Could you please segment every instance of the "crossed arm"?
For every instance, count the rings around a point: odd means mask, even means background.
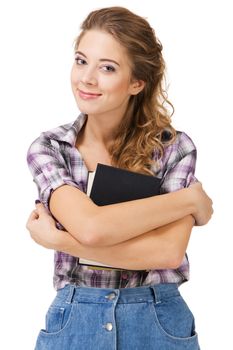
[[[38,204],[36,210],[32,212],[27,225],[33,239],[38,243],[48,248],[65,252],[71,255],[99,261],[105,264],[116,266],[127,269],[149,269],[178,268],[184,256],[194,222],[193,216],[189,213],[194,210],[193,203],[188,195],[187,189],[168,194],[125,203],[118,205],[109,206],[108,211],[101,210],[101,212],[90,204],[90,199],[76,189],[69,186],[62,186],[53,192],[50,202],[51,213],[67,228],[66,221],[69,227],[67,231],[58,230],[53,219],[48,213],[42,204]],[[101,230],[100,238],[85,240],[85,229],[88,233],[89,224],[78,230],[83,223],[82,219],[86,215],[86,224],[90,218],[99,229],[95,231],[97,237]],[[127,215],[128,220],[124,221],[118,219],[113,226],[114,218],[108,215],[115,212],[118,216],[122,210],[122,215]],[[142,210],[142,203],[138,201],[144,201],[147,205],[143,207],[145,221],[141,222],[138,210]],[[72,209],[77,213],[84,212],[79,218],[73,214],[76,219],[72,221]],[[108,244],[102,245],[103,237],[103,230],[108,238]],[[123,230],[128,237],[123,239],[120,234]],[[110,230],[108,224],[115,229],[115,236]],[[74,206],[75,202],[80,204],[79,210]],[[154,226],[158,225],[156,229],[149,229]],[[64,197],[67,201],[64,206]],[[78,202],[76,196],[80,196]],[[146,232],[145,227],[149,228]]]
[[[209,220],[213,212],[211,200],[204,191],[200,183],[189,185],[192,179],[195,166],[196,153],[195,146],[186,134],[181,133],[177,139],[177,158],[169,166],[169,170],[166,174],[163,184],[166,194],[137,200],[100,207],[96,206],[87,195],[78,189],[67,171],[63,158],[51,145],[50,141],[44,138],[38,139],[32,144],[28,152],[28,162],[34,179],[38,186],[41,198],[57,221],[62,224],[66,231],[58,230],[52,217],[42,204],[38,204],[35,210],[31,213],[26,226],[35,241],[47,248],[54,249],[91,260],[96,260],[109,265],[116,265],[123,268],[135,269],[160,268],[174,268],[178,266],[184,256],[194,222],[193,217],[196,225],[205,225]],[[48,207],[48,196],[50,196],[50,201]]]
[[[76,240],[67,232],[63,231],[60,235],[59,243],[57,248],[62,251],[71,255],[92,260],[101,262],[108,265],[116,266],[120,268],[133,270],[156,269],[175,269],[180,266],[184,257],[194,222],[193,216],[189,215],[177,221],[123,242],[107,247],[97,247],[85,246]]]

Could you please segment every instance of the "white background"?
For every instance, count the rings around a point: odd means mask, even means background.
[[[231,348],[232,308],[233,289],[230,283],[232,279],[232,229],[231,225],[232,191],[232,128],[229,123],[232,116],[232,41],[232,18],[229,1],[180,0],[142,1],[95,1],[23,0],[19,1],[5,0],[0,3],[0,63],[1,169],[1,251],[0,255],[1,305],[1,349],[12,349],[32,350],[39,330],[44,326],[45,312],[55,294],[52,284],[53,262],[53,253],[35,244],[30,238],[25,223],[37,197],[37,191],[26,164],[26,152],[31,142],[43,131],[73,121],[79,114],[70,87],[70,73],[73,57],[73,41],[78,33],[80,23],[91,10],[102,6],[122,5],[147,18],[154,28],[164,47],[164,57],[168,66],[169,97],[175,107],[173,125],[191,136],[198,149],[198,159],[196,173],[214,202],[215,213],[209,225],[199,228],[194,228],[188,251],[191,264],[191,280],[180,288],[195,316],[202,350],[227,350]]]

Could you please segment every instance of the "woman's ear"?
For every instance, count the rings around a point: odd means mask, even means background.
[[[145,85],[145,82],[142,80],[134,80],[136,81],[132,82],[130,89],[130,94],[132,95],[136,95],[142,91]]]

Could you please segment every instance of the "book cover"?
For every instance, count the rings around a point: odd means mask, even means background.
[[[89,172],[88,177],[87,194],[92,199],[94,203],[100,206],[112,204],[134,200],[148,197],[158,195],[160,194],[160,185],[161,179],[154,176],[138,173],[124,169],[98,163],[95,172]],[[109,266],[102,263],[81,258],[79,258],[79,264],[88,265],[94,269],[118,269],[123,270],[122,268],[118,268],[113,266]]]
[[[113,204],[128,201],[144,198],[160,194],[160,180],[154,176],[138,173],[124,169],[118,168],[111,166],[98,163],[93,180],[93,183],[91,188],[90,197],[94,202],[96,204],[101,206],[104,205]]]

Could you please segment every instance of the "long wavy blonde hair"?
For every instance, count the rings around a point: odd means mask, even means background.
[[[109,7],[96,10],[91,12],[83,22],[81,26],[81,34],[75,39],[74,46],[74,50],[77,50],[81,39],[86,31],[95,29],[104,31],[110,34],[126,49],[131,62],[132,72],[132,79],[141,80],[145,81],[145,87],[139,94],[131,96],[125,114],[116,131],[114,144],[108,150],[113,164],[118,167],[150,175],[155,175],[150,166],[155,166],[156,161],[163,156],[164,150],[164,146],[173,142],[176,135],[176,131],[171,124],[171,117],[174,112],[174,107],[168,99],[165,86],[165,62],[162,55],[162,45],[156,36],[154,30],[145,19],[122,7]],[[169,114],[169,107],[171,111]]]

